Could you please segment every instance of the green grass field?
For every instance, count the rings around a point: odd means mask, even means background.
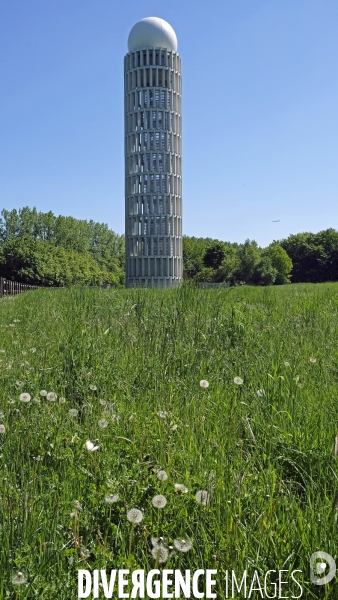
[[[264,574],[269,569],[302,570],[303,598],[338,598],[338,585],[314,586],[309,583],[309,556],[320,549],[337,558],[338,470],[334,449],[338,426],[338,284],[306,284],[267,288],[234,288],[219,290],[148,290],[46,289],[0,299],[0,458],[1,462],[0,537],[0,599],[71,600],[77,598],[77,569],[154,569],[159,561],[153,558],[151,537],[162,537],[170,553],[164,569],[217,569],[217,598],[225,598],[225,570]],[[143,520],[134,526],[126,516],[132,507],[142,510]],[[164,508],[153,507],[152,498],[163,494],[168,502]],[[208,493],[206,505],[197,502],[195,494],[202,489]],[[298,587],[284,587],[285,598],[300,594]],[[182,539],[193,544],[187,553],[176,548]],[[56,393],[56,401],[40,394],[41,390]],[[168,479],[158,479],[157,472],[165,469]],[[21,571],[24,584],[12,583]],[[87,439],[99,447],[88,452]],[[176,483],[188,488],[186,494],[175,487]],[[19,400],[21,394],[30,394],[30,401]],[[206,380],[210,386],[202,388],[199,381]],[[258,591],[250,597],[261,598]]]

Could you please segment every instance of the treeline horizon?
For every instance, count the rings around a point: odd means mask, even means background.
[[[39,213],[36,208],[25,207],[18,210],[2,210],[0,221],[0,276],[25,283],[48,286],[59,286],[79,284],[95,285],[108,284],[118,287],[125,285],[125,237],[112,231],[107,224],[54,215],[52,211]],[[248,239],[243,243],[233,243],[207,237],[183,236],[183,280],[214,283],[228,282],[232,285],[277,285],[290,283],[338,281],[338,231],[332,228],[314,234],[309,232],[293,234],[279,241],[275,240],[266,248],[262,248],[253,240]]]

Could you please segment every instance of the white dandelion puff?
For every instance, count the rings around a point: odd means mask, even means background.
[[[243,379],[237,376],[236,376],[233,381],[234,381],[234,383],[238,385],[242,385],[243,383]]]
[[[4,434],[6,431],[5,425],[1,424],[0,425],[0,434]]]
[[[176,425],[175,423],[171,428],[172,431],[176,431],[178,427],[177,423]]]
[[[209,493],[205,490],[199,490],[195,495],[196,500],[199,504],[204,505],[210,504],[209,503],[210,497]]]
[[[151,553],[153,557],[159,564],[163,564],[167,561],[169,554],[169,553],[168,549],[161,545],[157,545],[152,548]]]
[[[165,507],[167,503],[167,499],[162,495],[157,495],[153,497],[152,502],[153,506],[156,508],[163,508]]]
[[[193,543],[191,540],[179,539],[175,539],[174,541],[174,545],[177,550],[181,552],[188,552],[192,547]]]
[[[156,537],[151,537],[151,542],[153,546],[157,546],[161,545],[165,543],[165,539],[162,537],[154,538]]]
[[[309,359],[309,362],[312,363],[316,363],[316,358],[313,358],[313,357]]]
[[[30,401],[31,399],[31,397],[29,393],[22,393],[20,396],[20,401],[25,403]]]
[[[287,367],[290,367],[290,363],[288,361],[284,361],[284,365]]]
[[[46,390],[42,390],[41,389],[40,394],[42,397],[46,397],[48,393]]]
[[[163,410],[159,411],[158,410],[157,414],[160,418],[165,419],[166,419],[168,415],[167,411],[161,411]]]
[[[19,322],[20,322],[20,319],[14,319],[13,321],[14,323]]]
[[[74,508],[80,511],[82,510],[82,507],[79,501],[77,500],[75,500],[74,503]]]
[[[118,502],[119,498],[119,494],[110,494],[105,496],[105,501],[110,504]]]
[[[188,493],[188,488],[183,484],[176,483],[175,482],[174,487],[175,492],[182,493]]]
[[[97,390],[97,386],[96,386],[92,384],[91,385],[90,383],[89,388],[91,391],[95,391]]]
[[[127,513],[127,518],[132,524],[136,524],[140,523],[143,519],[143,514],[141,510],[135,508],[131,508]]]
[[[108,421],[105,419],[100,419],[98,422],[99,427],[102,428],[106,428],[108,425]]]
[[[168,478],[168,476],[165,470],[161,470],[157,472],[157,478],[161,481],[166,481]]]
[[[0,419],[3,419],[4,417],[5,416],[3,411],[0,411]]]
[[[99,401],[102,406],[106,406],[107,402],[103,399],[100,399]]]
[[[59,403],[65,403],[66,402],[66,398],[64,397],[60,397],[59,399]]]
[[[15,384],[19,387],[21,387],[23,384],[23,382],[19,380],[16,380]]]
[[[265,391],[262,387],[262,389],[257,390],[257,394],[260,398],[261,397],[265,396]]]
[[[74,408],[73,408],[69,410],[69,414],[72,416],[77,416],[78,414],[78,410]]]
[[[19,571],[16,575],[13,576],[12,580],[12,584],[17,585],[25,584],[27,582],[27,578],[23,573]]]
[[[33,353],[37,352],[36,351],[36,349],[37,348],[34,347],[30,348],[30,352]]]
[[[200,387],[204,388],[208,388],[209,386],[209,382],[206,380],[201,380],[200,383]]]
[[[47,396],[47,400],[51,401],[55,401],[57,400],[57,396],[56,393],[52,392],[48,392],[46,398]]]
[[[95,446],[94,443],[89,440],[87,440],[86,443],[86,450],[87,448],[88,452],[92,452],[96,451],[99,447],[100,446]]]

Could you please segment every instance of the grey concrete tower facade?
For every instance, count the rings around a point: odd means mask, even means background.
[[[125,231],[126,253],[126,287],[152,287],[165,288],[178,286],[182,280],[183,262],[182,239],[182,182],[181,65],[181,58],[177,52],[177,39],[174,31],[168,23],[156,17],[150,17],[137,23],[131,30],[128,41],[128,52],[124,59],[125,111]]]

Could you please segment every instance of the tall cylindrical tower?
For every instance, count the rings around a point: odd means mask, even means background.
[[[181,156],[182,139],[181,108],[181,58],[177,52],[177,40],[175,32],[167,22],[159,18],[150,17],[140,21],[132,28],[128,40],[128,52],[124,59],[125,111],[125,230],[126,252],[126,287],[142,286],[167,288],[179,285],[182,280],[183,263],[182,242],[182,179]]]

